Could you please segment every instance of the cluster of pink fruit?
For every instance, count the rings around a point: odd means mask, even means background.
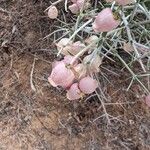
[[[97,53],[95,57],[93,62],[93,55],[89,54],[90,55],[83,56],[83,61],[80,61],[76,59],[73,58],[75,57],[70,55],[70,54],[75,55],[83,49],[83,48],[87,46],[79,41],[73,43],[71,40],[70,43],[68,38],[63,38],[56,44],[58,50],[61,54],[65,55],[63,59],[64,60],[53,62],[51,75],[50,75],[48,79],[51,85],[55,87],[60,86],[67,90],[67,98],[70,100],[74,100],[82,98],[85,94],[89,94],[93,93],[98,86],[98,82],[93,78],[89,76],[93,73],[98,72],[99,72],[99,67],[101,63],[101,59],[99,55]],[[88,43],[97,39],[99,37],[93,36],[92,36],[84,41],[86,42],[84,43]],[[93,50],[89,48],[89,50],[88,48],[89,53]]]
[[[99,65],[100,67],[102,61],[99,55],[91,53],[96,47],[97,46],[96,41],[94,46],[93,44],[91,49],[91,47],[87,49],[87,55],[84,56],[84,53],[81,53],[80,58],[82,55],[82,59],[78,59],[74,57],[78,54],[89,45],[100,38],[94,35],[86,39],[83,44],[81,41],[79,41],[74,42],[66,38],[61,39],[56,45],[59,52],[60,53],[64,55],[64,56],[63,60],[59,61],[55,61],[52,66],[52,70],[51,74],[48,79],[51,85],[55,87],[60,86],[67,90],[67,98],[70,100],[74,100],[82,98],[85,94],[90,94],[94,92],[98,86],[98,82],[92,77],[90,76],[94,73],[99,72]],[[113,13],[111,9],[109,8],[105,8],[99,13],[98,14],[93,23],[93,30],[96,32],[107,32],[112,30],[116,28],[120,23],[120,21],[115,18]],[[71,0],[73,3],[69,8],[72,12],[73,13],[77,14],[84,5],[84,9],[88,7],[90,3],[88,1],[84,2],[86,0]],[[127,1],[121,0],[116,0],[117,3],[121,5],[125,5],[131,3],[131,0],[125,0]],[[108,2],[113,2],[113,0],[105,0]]]

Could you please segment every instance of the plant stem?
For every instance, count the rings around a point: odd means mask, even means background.
[[[119,59],[125,66],[126,67],[133,77],[133,79],[137,80],[139,83],[143,88],[148,95],[149,91],[143,84],[139,79],[130,68],[126,63],[120,56],[119,54],[115,54]]]

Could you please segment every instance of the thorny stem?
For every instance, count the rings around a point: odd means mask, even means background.
[[[143,11],[149,20],[150,20],[150,13],[146,10],[144,9],[142,5],[138,4],[139,8]]]
[[[130,17],[129,23],[130,22],[133,20],[133,19],[137,11],[138,7],[137,3],[136,5],[135,3],[134,9]]]
[[[65,10],[67,13],[67,6],[68,0],[65,0]]]
[[[88,20],[86,23],[85,23],[73,33],[71,37],[69,38],[68,43],[75,37],[78,32],[79,32],[85,27],[92,22],[93,19]]]
[[[108,122],[108,124],[111,124],[111,122],[109,118],[109,116],[105,107],[105,105],[100,96],[98,92],[99,91],[95,91],[99,100],[100,100],[103,110],[105,114],[106,118]]]
[[[129,41],[129,43],[130,41],[134,49],[135,53],[137,57],[139,60],[139,62],[144,72],[146,72],[144,65],[141,60],[141,59],[138,58],[140,58],[140,54],[139,54],[135,45],[135,42],[132,37],[130,29],[128,25],[128,22],[126,18],[125,19],[125,15],[123,11],[123,9],[121,12],[123,21],[126,28]]]
[[[77,18],[77,20],[75,26],[75,32],[77,30],[79,23],[81,19],[84,8],[84,5],[87,0],[85,0],[79,14]],[[74,36],[74,38],[75,38],[75,37]]]
[[[126,63],[120,56],[120,55],[116,53],[115,55],[119,58],[119,59],[125,66],[131,74],[133,77],[133,79],[137,80],[139,83],[143,88],[146,92],[148,95],[149,91],[143,84],[139,79],[130,68]]]

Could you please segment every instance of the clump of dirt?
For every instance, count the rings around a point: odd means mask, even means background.
[[[99,76],[102,92],[107,97],[104,97],[105,106],[111,122],[111,124],[108,124],[108,120],[104,114],[104,110],[99,99],[94,94],[89,98],[79,101],[72,102],[67,100],[64,92],[60,89],[56,89],[50,86],[47,80],[47,78],[51,70],[51,63],[57,55],[51,38],[43,40],[43,37],[54,31],[55,27],[59,22],[49,20],[44,12],[44,11],[50,4],[49,0],[15,1],[0,1],[1,10],[0,8],[0,37],[1,35],[0,44],[1,45],[0,52],[0,149],[5,150],[20,150],[33,149],[62,150],[85,150],[89,149],[100,150],[98,149],[106,150],[110,149],[119,150],[129,149],[134,150],[148,150],[150,147],[149,142],[150,144],[150,111],[143,102],[142,97],[143,92],[136,82],[133,84],[129,91],[126,90],[130,82],[130,74],[123,67],[119,61],[115,63],[105,60],[101,68],[101,73]],[[135,65],[135,71],[139,71],[139,67]],[[34,92],[32,85],[35,88]],[[69,12],[67,15],[69,19]]]

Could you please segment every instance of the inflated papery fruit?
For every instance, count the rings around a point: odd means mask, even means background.
[[[62,61],[67,65],[70,65],[72,61],[74,58],[74,56],[68,55],[66,55]],[[71,65],[76,66],[78,64],[78,60],[76,58],[76,62],[75,60],[74,63]]]
[[[75,78],[78,79],[78,80],[86,76],[87,72],[87,69],[86,65],[85,65],[81,63],[80,63],[74,67],[74,69],[76,73],[77,77]]]
[[[66,55],[75,55],[80,52],[80,51],[86,47],[85,44],[81,43],[81,41],[77,41],[73,43],[71,40],[70,42],[68,38],[64,38],[62,39],[56,44],[57,48],[57,49],[61,54]]]
[[[86,0],[70,0],[74,3],[73,4],[69,6],[70,11],[74,14],[75,14],[79,13],[83,6],[83,9],[87,9],[90,5],[90,3]]]
[[[98,40],[100,38],[98,37],[99,36],[93,35],[91,36],[86,39],[85,38],[85,43],[89,45],[90,44]]]
[[[115,1],[120,5],[126,5],[130,4],[134,2],[134,0],[106,0],[107,2],[111,2]]]
[[[86,55],[88,56],[84,57],[83,62],[83,64],[87,66],[89,72],[91,73],[95,73],[100,71],[100,69],[99,68],[102,63],[102,59],[101,58],[97,53],[96,56],[92,56],[92,54],[89,54],[91,55]],[[93,57],[95,58],[92,58]]]
[[[52,68],[53,68],[62,63],[63,61],[67,67],[68,66],[69,66],[74,58],[74,57],[70,55],[66,55],[61,61],[54,61],[52,64]],[[75,62],[74,60],[74,63],[71,65],[75,66],[78,65],[78,61],[77,58]]]
[[[77,14],[80,10],[77,4],[75,3],[71,5],[70,4],[69,9],[73,14]]]
[[[57,65],[61,64],[62,61],[58,61],[54,60],[56,61],[52,62],[52,69],[56,67]]]
[[[85,41],[86,45],[90,45],[92,42],[93,44],[89,49],[89,53],[93,52],[91,51],[97,48],[97,42],[95,41],[98,41],[99,37],[95,35],[93,35],[85,39]]]
[[[69,100],[77,100],[81,98],[82,96],[82,94],[78,86],[78,83],[74,83],[74,85],[73,83],[68,91],[67,89],[67,94],[66,95]]]
[[[56,6],[53,6],[49,8],[48,13],[48,17],[51,19],[56,19],[58,16],[58,8],[57,10]]]
[[[48,80],[52,86],[56,87],[59,86],[64,87],[62,88],[67,88],[74,82],[75,76],[71,69],[68,67],[67,67],[65,63],[61,61],[61,62],[58,63],[52,70],[51,74],[48,79]]]
[[[71,47],[69,51],[72,55],[76,55],[78,53],[83,49],[86,47],[83,43],[80,42],[82,41],[76,41],[78,42],[73,42],[75,43],[71,44]]]
[[[63,38],[55,45],[57,46],[57,50],[62,54],[65,55],[69,55],[68,51],[69,51],[71,47],[70,46],[72,43],[73,42],[68,39],[70,38]]]
[[[93,30],[96,32],[107,32],[112,30],[116,28],[120,23],[120,21],[114,18],[116,17],[114,16],[112,10],[110,8],[106,8],[104,9],[99,13],[98,14],[96,17],[96,18],[93,24]]]
[[[145,101],[145,103],[148,104],[146,105],[150,107],[150,94],[146,96]]]
[[[79,89],[85,94],[90,94],[94,92],[98,86],[98,84],[97,80],[94,79],[89,76],[82,78],[79,82]]]
[[[89,8],[90,5],[89,0],[77,0],[76,2],[80,10],[83,6],[84,8],[85,9]]]

